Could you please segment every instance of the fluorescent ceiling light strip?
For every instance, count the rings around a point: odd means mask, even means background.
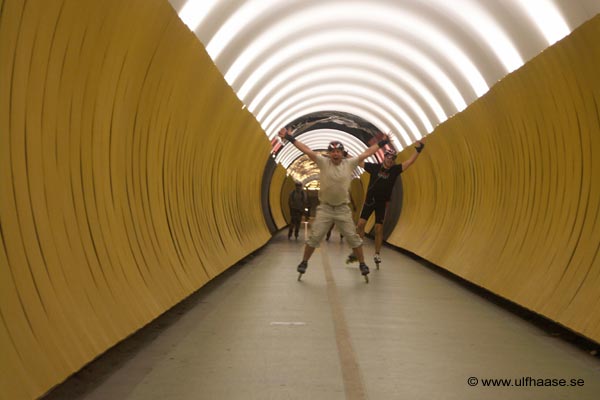
[[[324,129],[318,129],[303,133],[299,136],[299,140],[313,150],[326,150],[331,141],[340,141],[351,156],[355,156],[365,151],[367,147],[363,142],[354,136],[340,130]],[[290,148],[298,150],[292,144]],[[288,146],[283,147],[287,148]]]
[[[446,13],[454,15],[452,19],[461,21],[461,25],[477,33],[477,36],[482,38],[492,50],[505,68],[507,72],[511,72],[517,69],[523,65],[523,59],[510,39],[503,29],[498,25],[497,20],[481,7],[481,0],[462,0],[461,2],[441,0],[436,2],[436,7],[443,8]],[[528,2],[531,0],[522,0]]]
[[[273,129],[269,131],[263,128],[267,134],[268,138],[271,139],[276,136],[281,127],[286,126],[290,123],[299,118],[314,112],[331,111],[333,110],[352,114],[365,120],[372,124],[381,132],[388,132],[390,129],[391,123],[385,121],[379,116],[373,113],[362,104],[358,107],[354,104],[348,104],[339,102],[331,103],[326,103],[320,102],[317,104],[310,104],[304,107],[301,106],[294,110],[288,110],[289,112],[285,114],[285,116],[273,124]]]
[[[539,30],[543,35],[550,46],[566,36],[570,33],[570,29],[561,13],[557,9],[553,1],[545,0],[513,0],[516,4],[524,9],[532,22]]]
[[[189,28],[192,32],[200,26],[204,19],[210,12],[214,6],[217,0],[188,0],[179,12],[179,17]]]
[[[445,13],[453,15],[452,19],[459,20],[464,26],[473,31],[486,42],[504,66],[507,72],[511,72],[523,65],[523,59],[506,34],[489,13],[483,10],[477,1],[472,1],[450,2],[446,0],[441,0],[433,2],[433,7],[444,9]],[[204,42],[208,42],[207,51],[215,61],[221,52],[238,34],[248,23],[282,5],[280,0],[256,0],[254,1],[247,1],[231,15],[212,38],[208,38]],[[201,21],[207,13],[206,9],[213,5],[214,0],[190,0],[183,8],[188,7],[185,13],[179,12],[187,26],[198,24],[192,20],[196,18]],[[534,12],[535,19],[544,32],[548,30],[547,26],[552,26],[554,22],[542,23],[538,13]],[[520,4],[526,8],[534,7],[538,1],[522,0]],[[199,8],[199,16],[195,16],[193,3]],[[347,3],[343,2],[339,5],[343,8]],[[556,40],[549,35],[549,41]]]
[[[311,112],[332,111],[337,111],[348,112],[358,116],[372,123],[376,126],[381,126],[382,121],[385,128],[392,126],[397,131],[404,131],[404,128],[391,116],[383,111],[379,105],[373,104],[363,99],[357,99],[351,96],[328,95],[330,96],[321,96],[318,98],[312,98],[296,104],[282,112],[277,117],[264,131],[268,133],[272,131],[274,135],[284,123],[303,116],[307,114],[306,110],[311,110]],[[364,118],[363,115],[377,119],[373,120],[368,118]],[[305,112],[299,114],[299,110]],[[357,114],[358,110],[362,114]],[[292,114],[295,118],[291,118]],[[386,130],[381,132],[388,132]]]
[[[416,138],[422,137],[423,135],[406,112],[379,92],[363,85],[358,85],[347,83],[333,83],[314,86],[299,91],[289,95],[276,106],[263,121],[259,120],[261,125],[268,126],[276,116],[281,114],[283,110],[294,107],[294,104],[308,100],[324,98],[334,99],[347,97],[352,98],[366,100],[372,104],[376,104],[382,109],[382,113],[387,112],[396,121],[400,118],[413,134],[413,139],[406,134],[404,138],[409,144]],[[304,82],[300,82],[301,88]]]
[[[322,31],[313,35],[309,35],[287,46],[283,46],[280,50],[265,58],[262,63],[248,78],[237,92],[239,97],[243,98],[253,86],[258,81],[268,74],[272,74],[285,59],[301,59],[304,54],[332,48],[344,49],[351,49],[361,45],[367,47],[376,47],[388,52],[391,48],[395,49],[397,55],[412,63],[419,69],[427,73],[442,89],[454,105],[457,111],[462,111],[466,106],[465,100],[457,88],[444,72],[432,61],[426,56],[414,48],[392,39],[385,35],[362,31],[337,29],[332,31]],[[234,87],[230,80],[230,86]]]
[[[364,143],[354,136],[340,130],[324,129],[319,129],[307,132],[299,136],[299,140],[313,150],[326,150],[330,142],[336,140],[342,142],[345,148],[351,156],[356,156],[365,151],[367,147]],[[291,144],[286,144],[278,154],[274,161],[281,163],[286,169],[299,157],[304,154]],[[365,161],[372,162],[378,162],[376,157],[371,156]]]
[[[311,112],[332,111],[345,111],[334,107],[348,107],[361,113],[346,111],[362,118],[371,123],[380,130],[385,129],[397,122],[393,118],[389,119],[384,122],[385,117],[381,114],[382,110],[380,106],[367,101],[363,99],[358,99],[352,96],[329,95],[328,98],[334,98],[334,100],[323,99],[323,95],[318,99],[312,98],[300,103],[296,103],[291,107],[287,108],[278,115],[273,120],[270,125],[261,125],[267,134],[269,136],[277,133],[278,129],[281,127],[291,113],[297,116],[293,119],[306,115],[302,114],[297,115],[297,111],[309,107],[315,111]],[[316,106],[329,107],[318,110],[314,110]]]
[[[416,131],[421,131],[415,125],[412,118],[406,114],[402,107],[398,107],[394,98],[389,98],[388,91],[399,100],[406,104],[411,111],[416,115],[421,122],[426,133],[433,131],[433,126],[424,112],[414,99],[393,82],[380,75],[358,69],[345,67],[346,68],[336,67],[338,68],[320,69],[311,73],[306,73],[294,80],[288,78],[287,84],[279,89],[268,101],[260,112],[255,113],[257,120],[262,121],[265,114],[279,102],[283,102],[293,94],[298,93],[303,93],[302,87],[308,90],[324,87],[329,82],[349,83],[354,87],[359,88],[357,95],[362,95],[361,87],[372,87],[375,93],[380,93],[388,99],[394,112],[398,113],[408,126],[413,126]]]
[[[253,1],[247,0],[234,12],[220,28],[217,32],[209,41],[206,49],[211,58],[216,62],[223,49],[242,31],[245,26],[262,15],[280,7],[285,4],[278,0],[255,0]]]
[[[269,27],[244,50],[232,64],[225,74],[226,80],[230,82],[235,82],[240,73],[256,60],[280,43],[285,43],[287,37],[295,37],[306,31],[318,31],[333,24],[350,26],[368,23],[373,24],[366,30],[372,30],[386,34],[390,37],[397,37],[396,31],[401,31],[424,41],[437,52],[442,54],[449,64],[453,64],[466,81],[468,81],[478,97],[487,92],[489,88],[479,71],[459,47],[434,27],[423,21],[419,16],[407,13],[396,7],[389,7],[376,3],[363,4],[343,2],[344,3],[321,3],[317,6],[298,12],[280,20],[275,24]]]
[[[261,103],[266,97],[270,100],[274,93],[279,92],[279,87],[297,75],[302,75],[312,69],[323,69],[348,65],[356,68],[360,67],[390,78],[410,86],[412,90],[418,93],[423,100],[428,104],[440,123],[446,120],[447,116],[437,100],[421,81],[403,69],[385,59],[367,53],[351,52],[333,52],[324,54],[313,55],[308,58],[300,60],[273,77],[263,86],[254,98],[244,98],[245,102],[250,103],[248,109],[257,116],[257,108],[262,109]],[[344,62],[340,60],[353,60],[350,62]]]
[[[296,119],[311,113],[332,110],[347,112],[358,116],[374,124],[381,132],[386,133],[391,131],[396,136],[400,135],[403,139],[400,149],[414,141],[410,139],[406,140],[405,137],[409,137],[401,125],[387,113],[380,108],[369,103],[352,98],[342,98],[333,96],[332,98],[327,98],[311,99],[303,103],[298,104],[278,117],[265,131],[269,135],[275,136],[281,127]]]

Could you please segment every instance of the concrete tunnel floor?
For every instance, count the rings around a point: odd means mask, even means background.
[[[92,362],[48,394],[44,400],[103,399],[151,400],[156,399],[438,399],[452,400],[479,399],[597,399],[600,392],[600,360],[583,347],[531,322],[516,313],[419,260],[390,247],[382,248],[383,263],[378,271],[372,262],[373,241],[365,239],[365,256],[371,269],[370,283],[365,283],[356,264],[344,263],[349,249],[337,232],[316,251],[302,280],[297,282],[296,268],[303,248],[302,241],[288,240],[286,231],[274,236],[267,245],[215,279],[154,321]]]

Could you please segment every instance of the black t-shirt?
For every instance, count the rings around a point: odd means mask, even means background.
[[[397,178],[402,172],[402,164],[397,164],[388,169],[384,169],[383,164],[379,164],[364,162],[364,168],[370,175],[367,194],[366,198],[369,200],[373,199],[381,201],[389,201],[391,197],[393,187]]]

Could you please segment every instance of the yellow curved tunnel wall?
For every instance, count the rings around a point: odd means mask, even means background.
[[[289,200],[290,194],[295,188],[295,183],[294,179],[290,176],[284,176],[284,179],[280,186],[277,188],[279,193],[279,203],[282,210],[283,215],[287,226],[291,221],[291,213],[289,207]],[[271,206],[274,207],[273,203]]]
[[[0,397],[8,399],[36,398],[118,342],[133,333],[242,258],[266,243],[270,237],[260,206],[262,168],[248,168],[245,157],[251,156],[253,165],[264,166],[269,156],[270,145],[254,116],[245,111],[194,35],[183,25],[170,5],[164,0],[112,1],[11,1],[1,2],[0,31],[0,177],[2,184],[0,195],[1,240],[0,253]]]
[[[279,164],[278,164],[271,179],[270,192],[270,201],[269,201],[273,219],[277,229],[280,229],[284,227],[288,224],[287,220],[289,220],[289,210],[286,203],[284,204],[284,200],[287,201],[287,197],[283,196],[284,188],[287,186],[283,184],[289,179],[286,179],[286,170]]]
[[[403,175],[404,193],[402,215],[388,242],[407,249],[444,268],[499,295],[547,317],[596,341],[600,341],[600,90],[600,15],[500,82],[466,110],[440,126],[427,140],[427,148],[412,169]],[[408,157],[412,149],[401,156]]]
[[[36,398],[125,337],[133,333],[243,257],[266,243],[270,236],[262,214],[260,196],[262,169],[269,157],[270,145],[258,123],[243,107],[192,33],[183,24],[165,0],[121,0],[33,1],[0,0],[0,180],[0,318],[0,393],[9,399]],[[600,341],[599,175],[600,131],[600,86],[597,68],[600,63],[600,22],[598,17],[507,78],[464,112],[440,126],[428,140],[427,149],[404,179],[403,215],[389,240],[467,279],[593,339]],[[270,190],[272,211],[279,229],[284,223],[280,189],[274,182]],[[276,171],[273,180],[285,184],[284,172]]]

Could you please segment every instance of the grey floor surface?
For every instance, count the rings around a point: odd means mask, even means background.
[[[391,248],[383,248],[381,270],[371,265],[370,283],[365,284],[355,264],[346,265],[344,261],[348,248],[336,233],[316,251],[301,282],[297,282],[295,268],[299,261],[303,243],[289,240],[281,232],[264,248],[240,265],[232,268],[151,324],[102,356],[46,396],[44,400],[73,399],[189,400],[194,399],[442,399],[446,400],[493,399],[595,400],[600,398],[600,360],[582,349],[556,337],[413,259]],[[372,243],[366,239],[365,252],[370,260],[373,252]],[[488,379],[506,380],[493,385]],[[567,386],[559,386],[562,378]]]

